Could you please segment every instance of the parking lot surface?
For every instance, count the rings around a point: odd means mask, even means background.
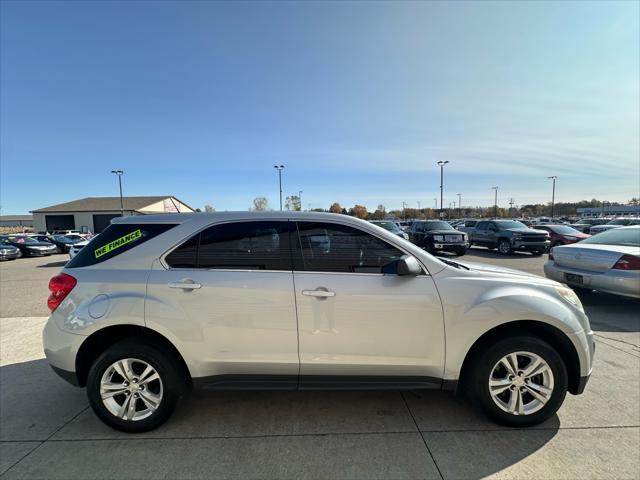
[[[0,478],[264,478],[412,478],[456,479],[469,478],[640,478],[640,301],[598,294],[581,295],[597,339],[594,372],[583,396],[568,396],[558,414],[542,425],[526,430],[503,428],[487,420],[469,404],[446,393],[433,391],[277,392],[201,392],[184,399],[169,423],[150,433],[132,435],[116,432],[103,425],[90,411],[83,391],[67,384],[52,372],[42,354],[41,331],[46,318],[47,280],[64,265],[65,255],[21,260],[0,263]],[[506,258],[485,249],[472,249],[462,260],[496,264],[540,274],[546,257],[518,253]]]

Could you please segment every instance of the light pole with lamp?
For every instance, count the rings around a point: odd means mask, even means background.
[[[440,198],[440,213],[442,217],[443,209],[443,169],[445,165],[449,163],[449,161],[438,161],[436,164],[440,166],[441,173],[440,190],[441,195]]]
[[[301,189],[299,192],[299,197],[298,195],[299,200],[300,210],[301,211],[303,210],[302,203],[302,195],[303,191]]]
[[[282,170],[286,167],[283,165],[274,165],[274,168],[278,170],[279,180],[279,193],[280,211],[282,211]]]
[[[121,212],[121,216],[124,217],[123,197],[122,190],[122,185],[121,178],[123,174],[123,170],[112,170],[111,173],[116,174],[118,178],[119,188],[120,198]]]
[[[497,196],[498,186],[495,186],[491,188],[495,190],[494,213],[494,218],[496,219],[498,218],[497,211],[498,213],[497,200]]]
[[[556,176],[549,176],[548,179],[552,179],[553,183],[552,192],[552,196],[551,215],[551,219],[555,218],[554,217],[555,209],[555,189],[556,181],[558,177]]]
[[[461,194],[459,193],[455,194],[457,195],[459,199],[458,204],[459,213],[459,217],[462,218],[461,209]]]

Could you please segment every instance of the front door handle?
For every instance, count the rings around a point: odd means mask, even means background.
[[[302,294],[306,296],[310,296],[320,298],[324,298],[335,297],[335,292],[325,290],[317,289],[315,290],[304,290],[303,289]]]
[[[171,288],[175,288],[187,290],[200,289],[202,285],[199,283],[194,282],[193,280],[186,279],[178,282],[169,282],[168,285]]]

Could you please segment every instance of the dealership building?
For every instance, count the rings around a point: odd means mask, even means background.
[[[33,228],[35,232],[51,232],[55,230],[76,230],[84,233],[87,232],[98,233],[105,229],[113,218],[122,215],[120,197],[89,197],[51,206],[32,211],[33,217]],[[122,198],[122,204],[125,216],[165,213],[194,212],[193,208],[173,196],[134,196]]]
[[[0,218],[0,227],[33,227],[33,215],[2,215]]]
[[[589,217],[612,216],[640,216],[640,205],[614,205],[606,204],[601,207],[577,208],[577,213],[579,216],[589,218]]]

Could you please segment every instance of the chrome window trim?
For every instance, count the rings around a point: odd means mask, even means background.
[[[290,270],[263,270],[241,269],[223,269],[187,268],[171,267],[166,263],[165,258],[183,243],[206,229],[214,226],[235,223],[262,222],[271,222],[275,221],[286,222],[309,222],[334,224],[351,227],[371,235],[384,242],[391,245],[405,254],[416,258],[423,270],[422,274],[417,276],[431,276],[423,261],[399,246],[375,234],[352,225],[348,222],[342,222],[331,220],[325,220],[321,221],[313,220],[300,220],[288,218],[287,219],[266,217],[259,220],[247,219],[238,219],[224,220],[214,223],[206,225],[194,231],[165,251],[158,259],[160,264],[165,270],[186,271],[210,271],[233,272],[262,272],[266,273],[287,272],[303,274],[306,273],[321,274],[352,275],[369,276],[373,275],[382,276],[391,274],[379,273],[353,272],[328,272],[322,271]]]

